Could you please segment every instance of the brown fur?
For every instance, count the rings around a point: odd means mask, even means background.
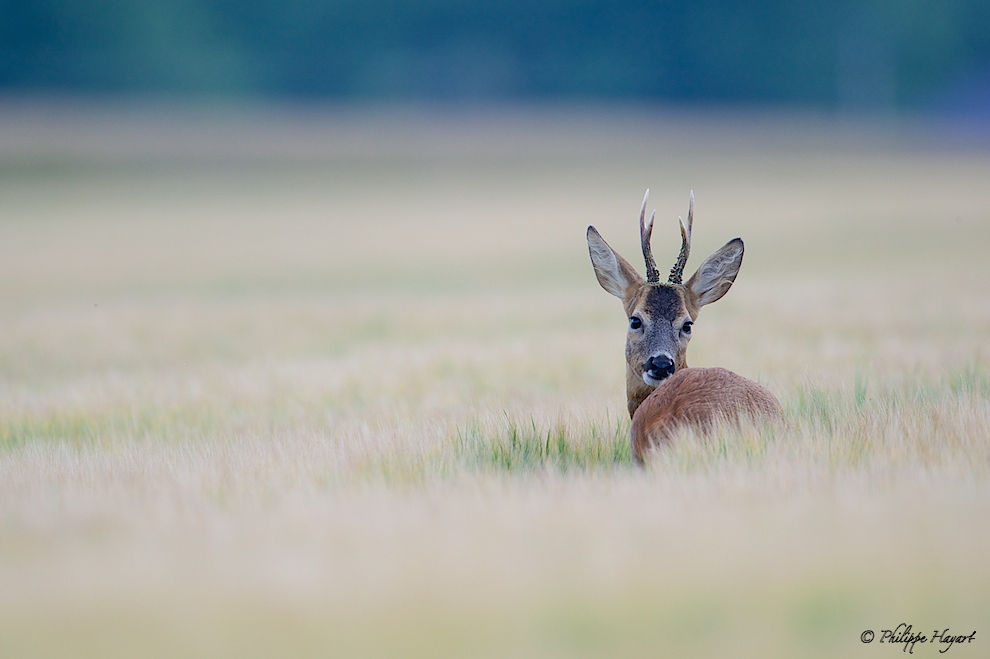
[[[656,281],[656,269],[650,245],[653,222],[645,223],[646,196],[640,214],[641,243],[650,276],[645,281],[628,262],[607,244],[594,227],[589,227],[587,233],[589,252],[597,279],[605,290],[622,300],[625,312],[631,323],[626,344],[626,373],[627,407],[632,420],[631,444],[634,457],[641,462],[651,446],[668,441],[675,428],[687,424],[706,430],[722,419],[736,423],[742,418],[781,418],[781,410],[776,398],[764,387],[722,368],[688,368],[686,354],[691,335],[689,323],[696,321],[700,308],[721,298],[733,284],[742,262],[744,247],[742,240],[736,237],[707,258],[685,284],[679,283],[690,250],[693,198],[692,194],[687,227],[681,222],[682,250],[666,284]],[[665,359],[675,372],[664,379],[659,367],[650,366],[655,359]]]
[[[663,381],[638,407],[633,415],[631,433],[631,447],[634,458],[642,463],[646,454],[654,446],[667,444],[676,430],[686,424],[707,431],[720,421],[739,423],[742,418],[776,420],[783,418],[780,405],[772,393],[757,383],[722,368],[683,368]]]

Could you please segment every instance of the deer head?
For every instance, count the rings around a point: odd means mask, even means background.
[[[586,232],[591,260],[599,283],[608,292],[621,299],[629,322],[625,354],[628,408],[631,416],[643,400],[660,384],[677,370],[687,367],[686,353],[693,326],[701,307],[718,300],[729,290],[737,275],[742,262],[744,246],[740,238],[733,239],[706,259],[686,283],[682,283],[683,271],[690,253],[694,198],[691,192],[687,224],[679,218],[682,243],[679,255],[666,283],[661,283],[650,245],[655,211],[647,222],[645,214],[649,193],[647,189],[640,212],[640,234],[647,275],[645,281],[628,262],[609,246],[592,225]]]

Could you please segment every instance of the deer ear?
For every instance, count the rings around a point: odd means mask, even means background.
[[[696,306],[700,307],[716,301],[722,297],[729,289],[733,283],[740,269],[744,252],[744,244],[740,238],[735,238],[729,242],[706,259],[685,285]]]
[[[643,279],[630,264],[609,246],[593,226],[589,226],[587,232],[587,239],[591,261],[597,278],[600,284],[606,291],[619,298],[624,298],[626,292],[630,286],[642,284]]]

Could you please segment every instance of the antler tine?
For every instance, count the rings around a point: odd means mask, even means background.
[[[655,209],[653,212],[648,223],[646,221],[645,215],[649,194],[649,189],[647,189],[643,199],[640,216],[640,222],[641,244],[646,266],[647,280],[648,283],[655,283],[659,281],[659,273],[652,253],[651,244],[652,231],[655,217]]]
[[[693,223],[694,195],[693,190],[690,193],[688,218],[686,227],[684,222],[680,217],[678,218],[682,240],[682,244],[678,258],[670,272],[668,283],[675,284],[682,284],[683,272],[690,253],[690,246]]]

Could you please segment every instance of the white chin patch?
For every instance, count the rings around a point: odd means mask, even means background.
[[[645,371],[642,376],[645,383],[649,386],[655,387],[657,386],[667,378],[661,379],[656,379],[652,377]]]

